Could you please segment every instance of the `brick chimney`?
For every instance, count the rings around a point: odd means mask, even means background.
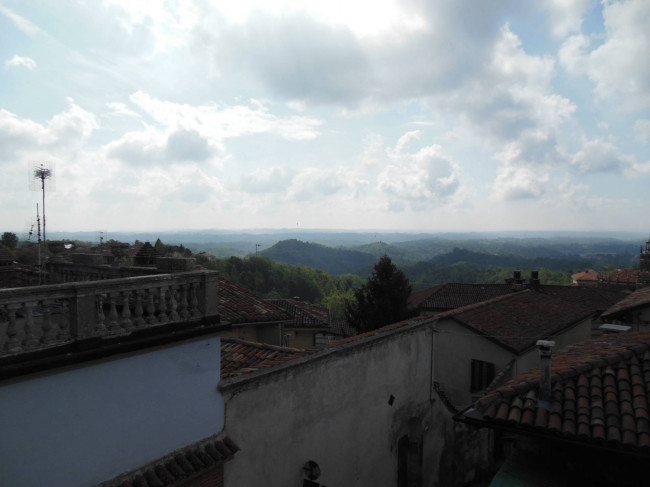
[[[539,349],[540,359],[540,388],[538,398],[538,406],[548,410],[550,406],[551,390],[551,360],[552,350],[555,345],[555,341],[539,340],[535,343]]]
[[[535,290],[539,290],[540,285],[539,274],[537,270],[532,270],[531,273],[530,277],[529,284],[530,289]]]

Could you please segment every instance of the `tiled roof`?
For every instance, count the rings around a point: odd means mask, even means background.
[[[479,284],[447,283],[424,290],[413,293],[409,301],[409,308],[432,309],[454,309],[487,300],[499,296],[510,294],[513,292],[512,285],[506,284]]]
[[[536,292],[553,296],[572,302],[579,303],[596,313],[601,313],[616,303],[628,296],[628,293],[620,290],[613,290],[590,287],[569,286],[559,285],[542,285]]]
[[[221,337],[221,379],[252,372],[282,364],[288,361],[313,353],[316,349],[311,349],[305,350],[259,343],[251,342],[235,338]]]
[[[619,269],[606,274],[602,275],[602,281],[613,283],[637,283],[638,279],[638,270],[630,269]]]
[[[520,375],[506,386],[489,393],[479,400],[474,407],[463,414],[465,418],[487,425],[512,429],[520,433],[538,434],[595,445],[627,449],[650,455],[650,429],[648,399],[650,388],[650,333],[631,333],[615,335],[607,335],[572,346],[552,356],[552,395],[547,408],[538,406],[539,384],[539,368]]]
[[[292,299],[271,299],[267,301],[291,314],[292,322],[286,326],[304,327],[328,327],[330,324],[329,315],[329,311],[326,307]]]
[[[628,311],[636,308],[650,305],[650,287],[646,287],[637,290],[612,306],[603,313],[601,317],[605,318],[614,317],[620,313],[624,313]]]
[[[455,320],[481,334],[519,354],[533,347],[538,339],[552,337],[592,314],[592,310],[582,304],[542,293],[528,290],[494,298],[490,300],[460,308],[437,315],[438,320],[449,318]]]
[[[229,438],[216,439],[213,437],[172,453],[135,471],[124,474],[110,481],[102,483],[99,487],[146,487],[153,486],[162,487],[179,485],[182,481],[186,481],[206,470],[230,460],[239,449],[235,443]]]
[[[245,289],[221,277],[219,279],[219,309],[222,320],[226,320],[234,324],[270,322],[291,320],[291,316],[285,311]]]
[[[598,279],[599,274],[596,270],[590,269],[586,270],[586,271],[574,274],[571,276],[574,281],[597,281]]]

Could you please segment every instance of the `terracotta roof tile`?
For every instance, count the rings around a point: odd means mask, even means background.
[[[230,337],[221,337],[221,379],[237,375],[248,373],[282,364],[288,361],[307,355],[316,351],[316,349],[310,349],[306,350],[252,342]]]
[[[268,301],[258,297],[256,295],[242,287],[235,284],[225,278],[219,277],[219,290],[218,297],[220,314],[222,318],[234,324],[271,322],[282,321],[287,321],[292,318],[287,312],[279,308]]]
[[[536,398],[539,390],[539,372],[537,368],[522,374],[505,386],[487,394],[475,404],[474,409],[480,416],[485,424],[497,426],[507,420],[522,433],[534,431],[552,436],[561,436],[583,442],[598,444],[605,441],[611,446],[639,451],[645,454],[650,454],[648,391],[650,391],[650,381],[642,373],[644,365],[650,367],[650,333],[630,333],[617,335],[610,335],[582,342],[552,356],[552,367],[559,372],[554,383],[549,408],[537,407],[533,410],[532,398]],[[517,386],[525,383],[529,390],[523,390]],[[497,412],[492,408],[492,404],[498,404]],[[522,403],[524,411],[521,415]]]
[[[489,337],[517,353],[521,353],[533,347],[538,339],[549,338],[591,315],[593,311],[587,306],[548,294],[530,291],[524,291],[498,297],[482,302],[439,314],[437,320],[451,318],[476,331]]]
[[[172,453],[138,469],[119,476],[109,481],[103,483],[98,487],[129,487],[133,486],[168,487],[179,485],[180,480],[187,479],[211,467],[231,459],[239,449],[235,443],[228,437],[219,438],[211,437]],[[220,452],[227,452],[227,454],[219,453]]]
[[[635,291],[607,309],[602,316],[605,318],[614,318],[627,312],[637,308],[650,305],[650,287],[645,287]]]

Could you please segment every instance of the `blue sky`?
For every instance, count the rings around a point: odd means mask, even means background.
[[[650,199],[650,1],[551,0],[542,2],[453,0],[241,1],[22,1],[0,0],[0,230],[24,232],[34,220],[39,193],[29,189],[29,173],[34,164],[44,162],[53,167],[56,179],[46,198],[49,231],[286,228],[447,231],[534,230],[648,230]]]

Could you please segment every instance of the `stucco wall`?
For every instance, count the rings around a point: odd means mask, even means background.
[[[574,326],[566,330],[561,334],[555,337],[548,339],[555,342],[553,353],[559,352],[564,348],[568,346],[591,338],[591,318],[589,317],[580,322]],[[521,373],[539,365],[540,361],[538,348],[534,347],[523,354],[517,359],[517,373]]]
[[[322,475],[316,482],[329,486],[397,486],[397,445],[400,438],[407,434],[409,418],[417,418],[423,430],[423,457],[422,474],[427,486],[437,485],[445,451],[448,459],[454,450],[453,439],[456,426],[450,413],[431,389],[431,365],[432,333],[431,326],[422,326],[380,339],[348,344],[337,349],[291,362],[273,372],[221,383],[226,405],[226,432],[241,448],[235,459],[225,466],[225,485],[261,485],[285,487],[302,485],[302,467],[309,459],[319,464]],[[459,454],[450,462],[462,466],[462,449],[459,445]],[[451,466],[445,476],[454,477]]]
[[[95,485],[219,432],[223,427],[223,401],[217,389],[220,366],[220,338],[215,336],[200,338],[59,370],[53,372],[23,377],[0,384],[0,403],[2,410],[0,421],[0,486],[68,487]]]
[[[471,386],[471,363],[472,359],[493,363],[495,367],[495,374],[515,358],[515,354],[465,327],[452,319],[444,319],[437,323],[438,332],[435,337],[435,353],[434,372],[435,380],[439,382],[453,403],[460,407],[470,405],[472,401]]]

